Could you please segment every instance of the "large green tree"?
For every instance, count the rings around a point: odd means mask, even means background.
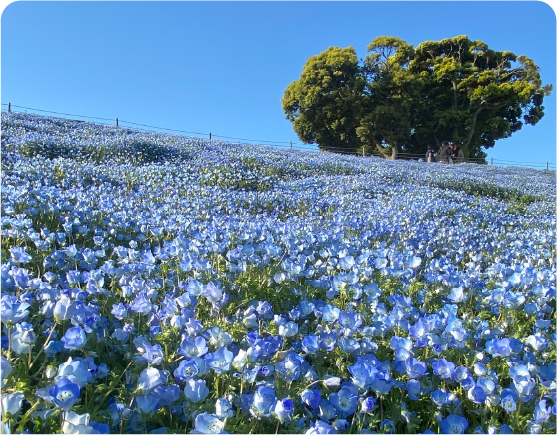
[[[552,85],[542,86],[539,69],[531,59],[507,51],[496,52],[481,41],[472,41],[466,35],[439,41],[427,41],[415,48],[397,37],[378,37],[368,47],[369,55],[360,63],[352,47],[344,48],[332,47],[307,61],[300,78],[289,85],[282,100],[283,109],[299,137],[304,143],[317,143],[322,150],[351,152],[366,149],[395,159],[398,151],[424,153],[428,144],[438,144],[444,140],[460,143],[466,157],[486,157],[484,150],[493,146],[498,139],[509,137],[526,123],[534,125],[544,116],[543,98],[552,91]]]

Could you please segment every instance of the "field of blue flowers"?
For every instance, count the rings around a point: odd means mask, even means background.
[[[33,115],[2,112],[1,251],[1,411],[4,433],[556,433],[556,256],[555,173],[526,169],[393,161],[220,142]]]

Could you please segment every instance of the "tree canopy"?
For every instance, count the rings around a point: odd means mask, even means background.
[[[535,125],[544,116],[543,97],[550,95],[552,85],[542,85],[538,66],[525,55],[518,56],[509,51],[494,51],[481,41],[472,41],[466,35],[437,41],[426,41],[415,47],[398,38],[385,36],[374,39],[367,47],[368,55],[359,62],[353,47],[344,48],[332,47],[318,55],[309,58],[304,67],[300,79],[291,83],[285,91],[282,106],[287,118],[293,122],[294,130],[304,143],[317,143],[321,149],[339,152],[355,152],[363,149],[393,158],[400,152],[424,153],[428,146],[445,140],[460,144],[466,157],[486,157],[484,150],[494,146],[496,140],[509,137],[525,124]]]

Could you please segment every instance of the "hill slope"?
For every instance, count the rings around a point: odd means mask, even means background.
[[[106,393],[94,406],[83,394],[73,409],[117,431],[120,420],[103,413],[112,397],[132,408],[132,418],[126,422],[129,432],[152,430],[163,426],[180,433],[193,426],[202,432],[225,423],[214,407],[215,398],[229,398],[235,412],[227,418],[225,430],[247,433],[258,423],[257,432],[274,432],[277,417],[264,417],[260,424],[249,415],[269,415],[271,405],[256,398],[267,393],[270,402],[289,397],[295,400],[310,383],[334,374],[346,382],[342,388],[315,384],[334,412],[326,415],[308,399],[293,401],[295,420],[282,419],[281,432],[343,430],[343,422],[375,430],[392,423],[397,433],[438,429],[431,402],[443,408],[442,431],[450,413],[465,416],[470,431],[480,424],[509,424],[517,433],[535,423],[553,431],[555,418],[536,423],[533,409],[552,404],[555,396],[545,395],[555,366],[555,175],[529,169],[393,161],[229,143],[38,116],[2,112],[2,322],[21,326],[11,334],[10,353],[4,347],[8,332],[3,328],[3,351],[14,371],[1,382],[18,392],[25,385],[25,399],[33,403],[34,394],[46,394],[46,407],[57,407],[42,388],[58,385],[59,378],[47,379],[39,371],[87,352],[99,367],[102,362],[115,383],[109,390],[98,369],[80,387]],[[495,404],[484,414],[474,412],[486,402],[469,399],[465,379],[469,377],[493,403],[501,403],[507,389],[524,402],[519,419]],[[24,370],[25,353],[20,332],[22,322],[37,335],[30,356],[38,358],[32,375]],[[369,415],[338,399],[344,395],[377,398],[382,412]],[[209,398],[194,398],[187,385],[200,381],[210,388]],[[85,333],[82,346],[68,344],[68,329]],[[39,424],[41,430],[55,430],[59,418],[47,417]],[[185,401],[191,412],[198,410],[204,418],[188,419],[188,411],[171,408]],[[56,327],[48,352],[41,351],[50,327]],[[197,375],[185,376],[183,361],[196,365]],[[439,369],[440,360],[454,364],[448,377]],[[208,343],[205,351],[190,347],[193,339]],[[14,420],[10,424],[19,431],[34,424]],[[152,383],[152,376],[164,377],[165,391]],[[525,388],[512,373],[524,368]],[[14,315],[16,305],[28,314]],[[473,372],[480,361],[487,369]],[[148,363],[158,373],[146,372]]]

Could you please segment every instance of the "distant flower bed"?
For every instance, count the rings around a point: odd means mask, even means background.
[[[385,160],[219,142],[38,116],[2,112],[1,414],[3,432],[17,433],[556,433],[555,176],[542,171],[461,164],[456,166]]]

